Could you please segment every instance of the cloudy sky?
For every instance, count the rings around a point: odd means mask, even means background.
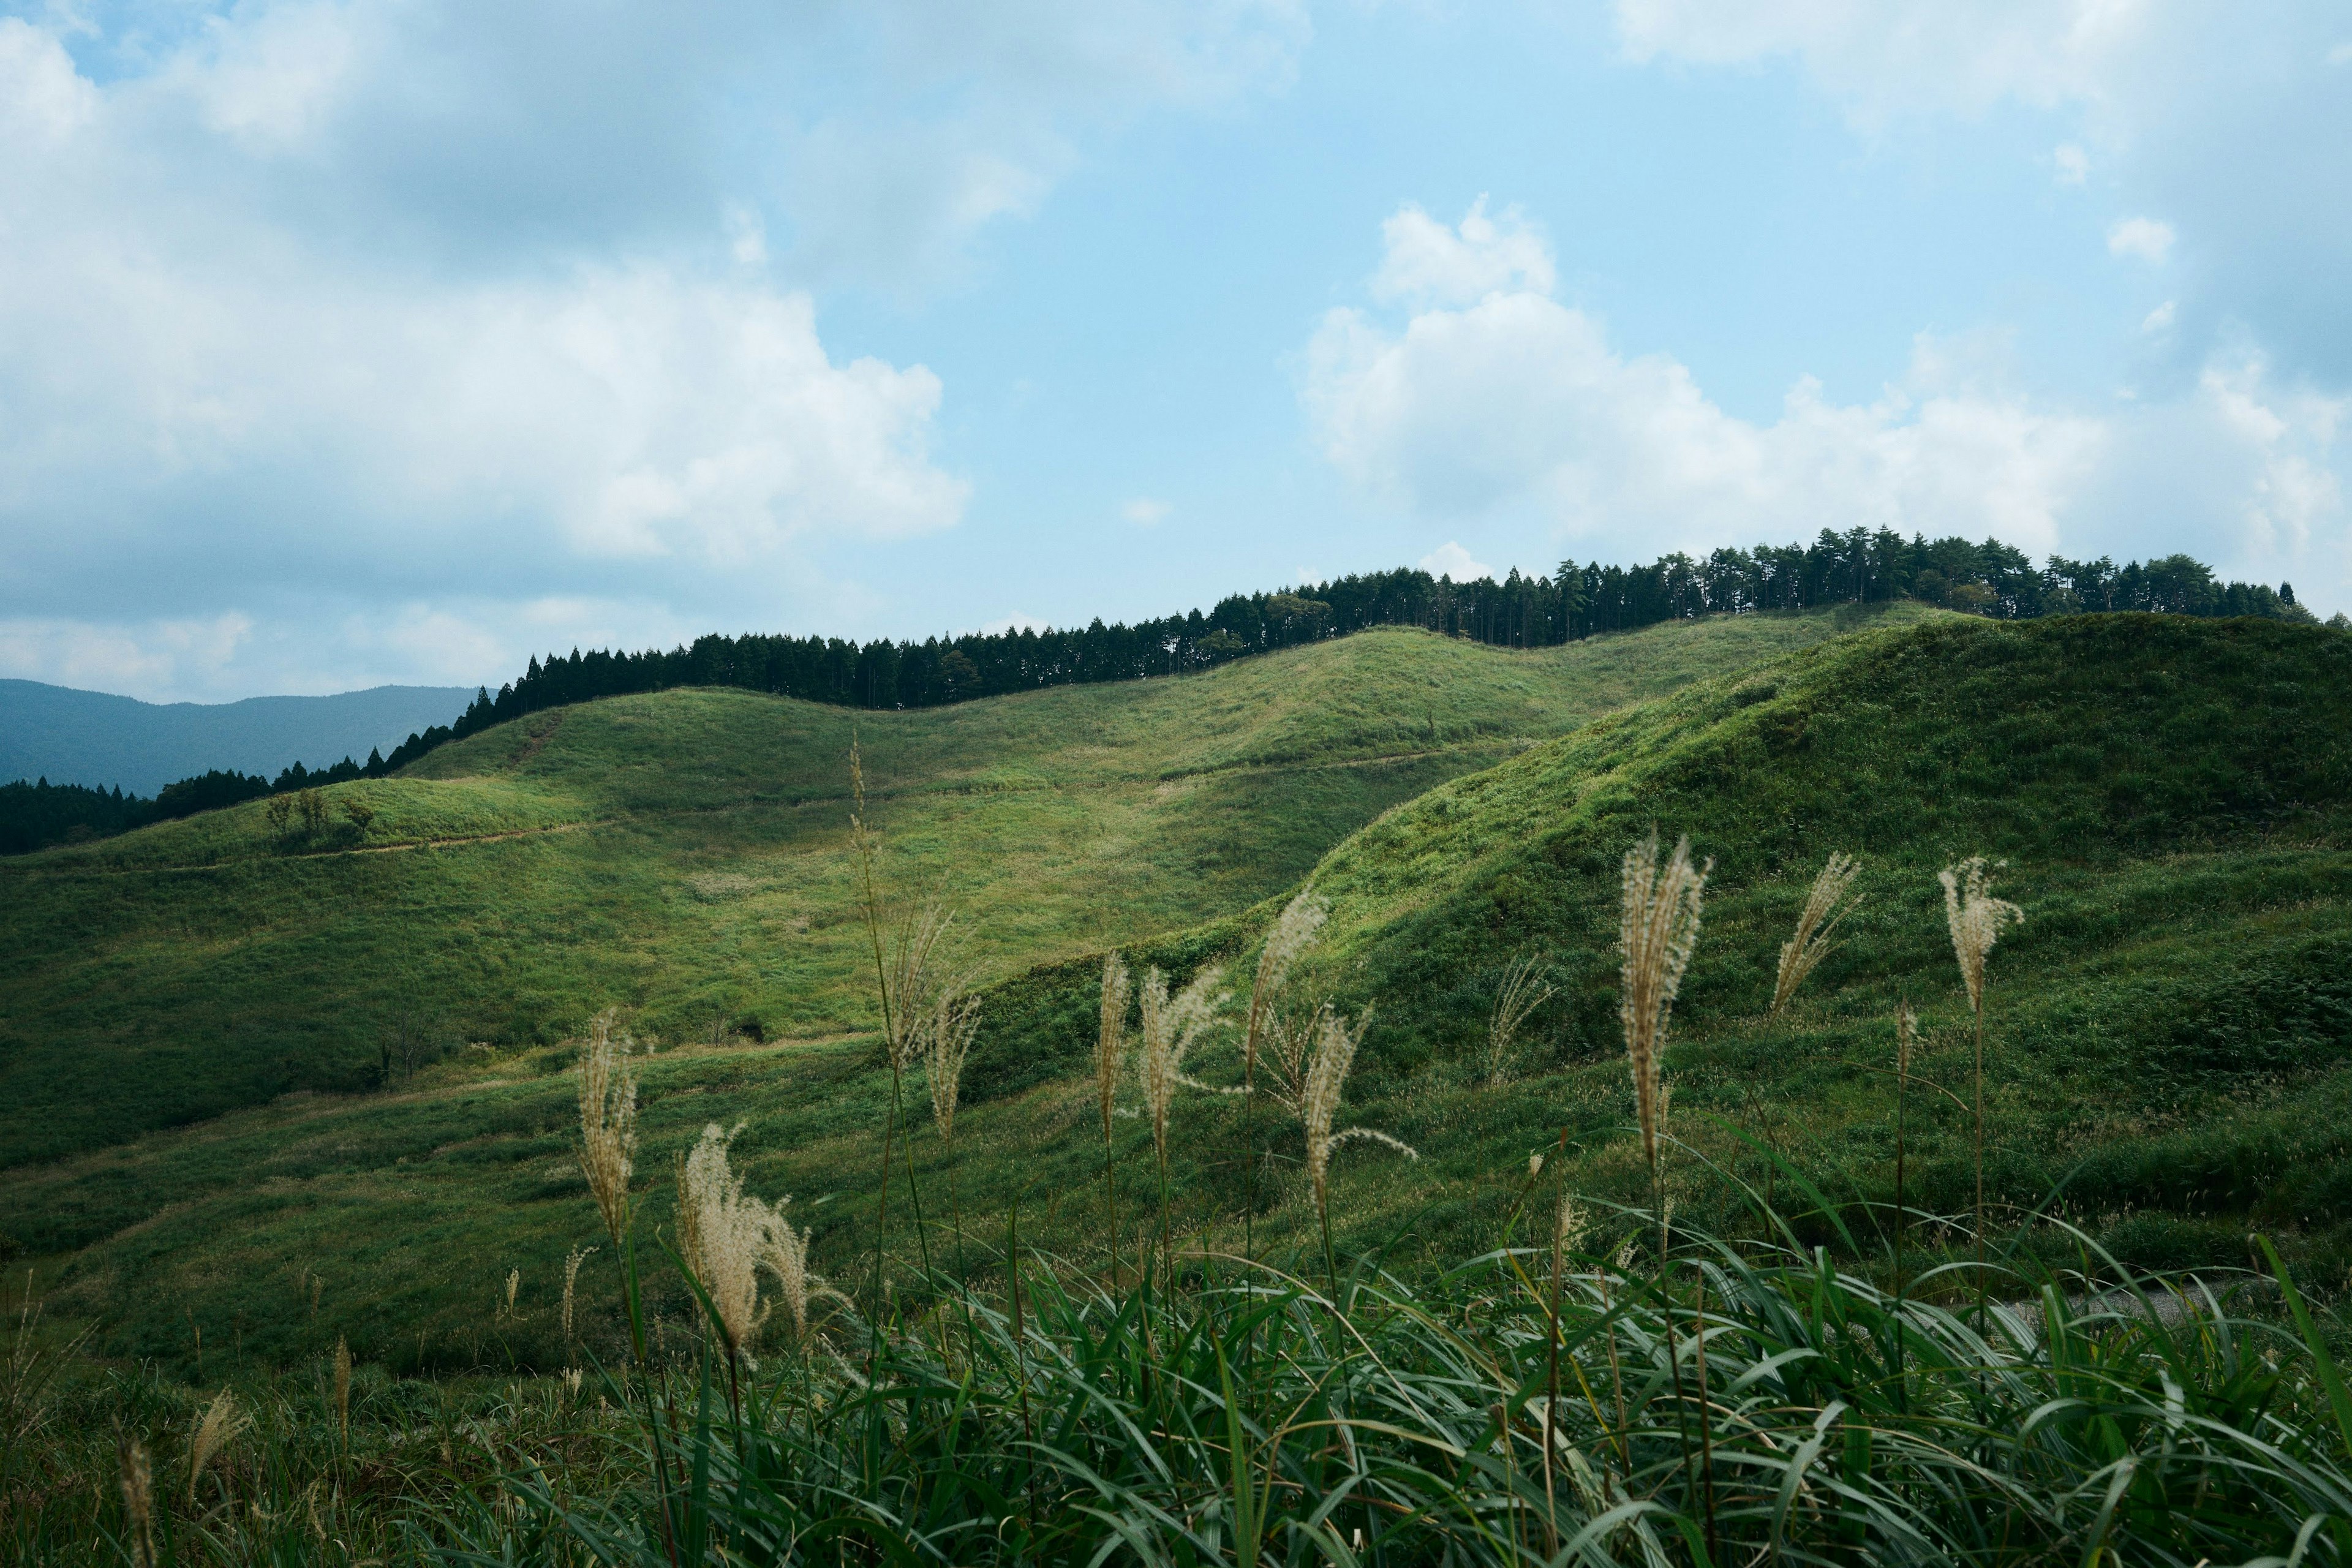
[[[2001,537],[2040,555],[2195,552],[2231,575],[2287,582],[2323,613],[2352,603],[2352,16],[2338,0],[2225,6],[2186,0],[998,0],[994,3],[303,0],[210,6],[189,0],[0,5],[0,673],[164,699],[500,679],[535,650],[671,642],[713,628],[895,635],[1181,611],[1234,590],[1415,562],[1464,573],[1797,538],[1858,523]]]

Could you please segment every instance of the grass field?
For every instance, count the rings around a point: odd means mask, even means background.
[[[1705,937],[1675,1020],[1676,1199],[1697,1222],[1736,1221],[1734,1174],[1769,1188],[1774,1149],[1843,1212],[1891,1197],[1893,1006],[1906,994],[1924,1015],[1927,1047],[1909,1111],[1912,1202],[1957,1215],[1970,1198],[1969,1120],[1965,1021],[1934,872],[1969,851],[2007,858],[1998,888],[2028,912],[1995,955],[1989,1071],[1990,1188],[2008,1214],[2065,1187],[2059,1209],[2146,1266],[2242,1261],[2249,1219],[2333,1278],[2352,1261],[2352,1173],[2338,1130],[2352,1109],[2352,857],[2343,847],[2352,638],[2317,629],[2114,618],[2011,626],[1947,621],[1866,632],[1627,710],[1421,795],[1339,844],[1313,869],[1335,915],[1298,987],[1375,1013],[1346,1114],[1415,1144],[1420,1161],[1351,1150],[1336,1169],[1336,1216],[1349,1242],[1442,1258],[1490,1237],[1517,1200],[1528,1152],[1552,1149],[1581,1191],[1631,1204],[1643,1196],[1614,1016],[1617,856],[1654,821],[1717,859]],[[572,1048],[558,1041],[462,1057],[386,1095],[298,1095],[17,1175],[26,1240],[68,1267],[61,1304],[106,1321],[109,1348],[192,1366],[196,1330],[214,1355],[297,1358],[340,1334],[394,1368],[551,1364],[563,1253],[587,1237],[572,1143]],[[851,1274],[869,1234],[888,1087],[862,1036],[670,1047],[645,1065],[642,1168],[658,1173],[709,1120],[749,1123],[736,1149],[755,1192],[793,1194],[822,1270]],[[1022,1195],[1054,1244],[1097,1260],[1105,1253],[1089,1051],[1096,960],[1084,956],[1024,971],[990,994],[953,1160],[956,1208],[995,1216]],[[1182,1104],[1174,1173],[1181,1225],[1233,1240],[1250,1200],[1250,1132],[1234,1102],[1202,1097]],[[1864,906],[1786,1017],[1765,1021],[1775,953],[1820,858],[1834,847],[1863,856]],[[1530,1019],[1508,1083],[1487,1085],[1484,1022],[1507,963],[1539,952],[1559,994]],[[1207,957],[1248,961],[1270,903],[1141,942],[1138,955],[1184,972]],[[1250,1227],[1276,1247],[1304,1243],[1295,1127],[1259,1126],[1275,1161]],[[894,1204],[894,1255],[953,1248],[947,1153],[926,1128],[915,1139],[933,1231],[919,1239]],[[1131,1224],[1146,1224],[1149,1136],[1129,1122],[1118,1155]],[[1097,933],[1063,928],[1061,952],[1150,928],[1113,914]],[[609,1336],[614,1279],[592,1263],[581,1287]],[[925,868],[929,854],[900,816],[892,837],[899,865]],[[834,983],[854,1025],[855,965],[844,957]],[[1213,1081],[1233,1074],[1229,1044],[1197,1066]]]
[[[963,911],[969,956],[998,972],[1230,912],[1291,883],[1339,838],[1390,805],[1612,709],[1832,635],[1840,617],[1821,614],[1676,626],[1526,654],[1391,629],[1244,662],[1193,679],[1049,690],[943,710],[866,714],[731,690],[681,690],[553,710],[439,750],[405,777],[331,789],[330,827],[316,837],[272,830],[259,804],[7,862],[0,879],[0,1167],[51,1159],[302,1089],[349,1091],[377,1082],[388,1044],[404,1034],[443,1049],[562,1039],[603,1005],[628,1006],[643,1033],[671,1043],[753,1029],[770,1038],[819,1037],[866,1025],[872,1004],[858,984],[845,844],[848,748],[856,732],[896,876],[949,896]],[[376,813],[362,837],[334,809],[348,798]]]

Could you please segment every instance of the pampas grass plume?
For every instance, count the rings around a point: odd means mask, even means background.
[[[1836,944],[1831,939],[1836,926],[1863,902],[1861,896],[1846,897],[1861,866],[1852,856],[1833,851],[1814,880],[1790,940],[1781,948],[1770,1015],[1778,1016],[1801,984]]]
[[[1988,957],[2005,925],[2023,922],[2025,913],[2016,904],[1990,896],[1990,869],[1984,857],[1975,856],[1945,868],[1938,877],[1945,894],[1948,930],[1972,1010],[1981,1014]]]
[[[1664,1102],[1660,1090],[1660,1062],[1673,1005],[1696,945],[1700,925],[1703,888],[1713,863],[1693,867],[1687,838],[1680,839],[1663,869],[1658,865],[1659,842],[1654,831],[1625,854],[1622,872],[1622,906],[1621,1017],[1633,1083],[1645,1156],[1654,1168]]]
[[[1201,970],[1185,988],[1171,994],[1169,978],[1156,967],[1148,968],[1140,988],[1142,1047],[1139,1068],[1143,1097],[1152,1124],[1156,1152],[1162,1161],[1166,1160],[1169,1114],[1179,1085],[1206,1088],[1187,1078],[1182,1069],[1186,1055],[1213,1024],[1231,995],[1215,990],[1223,970],[1212,965]]]
[[[589,1041],[582,1058],[579,1103],[582,1132],[581,1165],[614,1243],[619,1246],[629,1224],[629,1188],[635,1142],[636,1083],[627,1058],[632,1045],[626,1033],[616,1031],[617,1014],[608,1010],[592,1021]]]
[[[201,1475],[213,1458],[250,1425],[250,1418],[239,1408],[231,1391],[223,1388],[204,1414],[191,1439],[188,1497],[193,1504]]]
[[[561,1313],[561,1328],[568,1343],[574,1338],[575,1286],[579,1271],[586,1258],[598,1249],[592,1247],[584,1249],[574,1248],[567,1255]]]
[[[119,1480],[130,1529],[130,1556],[135,1568],[152,1568],[156,1560],[153,1541],[153,1499],[150,1462],[143,1445],[135,1437],[118,1437]]]
[[[1488,1068],[1486,1081],[1490,1087],[1503,1083],[1509,1075],[1511,1056],[1520,1029],[1528,1017],[1555,994],[1555,987],[1539,978],[1545,965],[1536,954],[1522,954],[1507,968],[1489,1021],[1487,1046]]]
[[[1112,1135],[1118,1079],[1126,1053],[1126,1021],[1131,988],[1130,973],[1120,954],[1116,950],[1106,955],[1100,997],[1100,1020],[1095,1056],[1096,1077],[1100,1114],[1107,1145]]]
[[[1245,1080],[1252,1078],[1258,1050],[1289,969],[1318,934],[1328,917],[1328,903],[1310,889],[1302,890],[1284,908],[1262,948],[1257,963],[1244,1033],[1244,1061]]]
[[[1389,1133],[1362,1126],[1334,1133],[1332,1123],[1342,1102],[1345,1082],[1370,1019],[1368,1012],[1352,1026],[1328,1008],[1318,1015],[1316,1050],[1307,1072],[1302,1106],[1302,1120],[1306,1135],[1307,1174],[1318,1208],[1328,1216],[1328,1172],[1331,1155],[1345,1143],[1358,1140],[1381,1143],[1415,1161],[1417,1151]]]
[[[349,1413],[352,1363],[347,1341],[339,1334],[333,1360],[333,1395],[339,1433],[345,1448],[349,1447]]]
[[[980,1021],[981,999],[957,985],[943,989],[935,999],[924,1042],[927,1078],[936,1126],[943,1141],[951,1141],[960,1096],[961,1076]]]

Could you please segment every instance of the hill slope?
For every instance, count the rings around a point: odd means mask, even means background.
[[[1529,1151],[1560,1150],[1576,1187],[1602,1204],[1643,1194],[1613,1017],[1617,858],[1654,820],[1717,858],[1704,939],[1675,1016],[1675,1192],[1684,1214],[1740,1225],[1727,1173],[1769,1186],[1769,1146],[1860,1224],[1888,1192],[1894,1128],[1889,1013],[1905,993],[1923,1010],[1927,1042],[1908,1113],[1912,1203],[1954,1214],[1969,1202],[1969,1123],[1938,1091],[1965,1095],[1969,1055],[1934,871],[1975,849],[2009,858],[2000,886],[2029,916],[1995,953],[1988,1141],[1994,1202],[2030,1206],[2063,1179],[2073,1216],[2142,1263],[2203,1263],[2240,1257],[2250,1216],[2327,1269],[2352,1259],[2352,1166],[2336,1131],[2352,1110],[2352,637],[2276,626],[2115,618],[2015,626],[1949,622],[1860,635],[1610,717],[1395,808],[1321,858],[1315,879],[1336,904],[1330,939],[1303,970],[1301,990],[1377,1010],[1342,1121],[1386,1128],[1420,1149],[1418,1163],[1351,1150],[1334,1183],[1346,1231],[1455,1256],[1463,1240],[1493,1240],[1517,1199]],[[37,1247],[118,1233],[75,1263],[69,1299],[109,1305],[116,1349],[183,1355],[187,1315],[273,1356],[316,1349],[340,1332],[396,1366],[561,1356],[551,1317],[564,1250],[594,1228],[572,1163],[568,1051],[537,1047],[441,1069],[400,1096],[289,1100],[22,1176]],[[761,1194],[793,1193],[828,1273],[861,1268],[888,1083],[857,1042],[667,1052],[646,1065],[641,1170],[657,1173],[707,1120],[749,1120],[737,1163]],[[1024,1194],[1066,1249],[1099,1259],[1101,1152],[1086,1076],[1097,961],[1084,957],[1024,974],[992,994],[954,1159],[961,1213],[992,1215]],[[1250,1192],[1250,1131],[1234,1100],[1199,1096],[1179,1109],[1174,1175],[1183,1224],[1230,1236]],[[1816,865],[1832,847],[1864,856],[1866,906],[1784,1019],[1764,1020],[1774,955]],[[1490,1085],[1480,1033],[1506,960],[1545,952],[1561,994],[1534,1017],[1507,1082]],[[1265,906],[1141,946],[1139,962],[1249,961]],[[1295,1182],[1260,1187],[1259,1245],[1311,1235]],[[1149,1204],[1147,1131],[1120,1129],[1130,1205]],[[936,1209],[950,1162],[926,1129],[915,1156]],[[523,1270],[522,1316],[491,1323],[490,1305],[509,1267]],[[1297,1131],[1262,1122],[1277,1170],[1296,1167]],[[320,1319],[305,1317],[300,1283],[312,1269],[330,1282]],[[605,1334],[610,1279],[591,1273],[582,1285]],[[1196,1064],[1212,1082],[1234,1073],[1229,1045]],[[646,1181],[650,1217],[667,1213],[658,1179]]]
[[[222,704],[160,703],[16,679],[0,680],[0,782],[46,776],[52,784],[74,784],[151,796],[164,784],[215,769],[274,774],[297,762],[320,768],[349,755],[363,762],[372,747],[389,752],[410,734],[454,720],[474,694],[466,689],[387,686],[323,697],[262,697]]]
[[[895,887],[943,892],[965,912],[968,957],[1000,971],[1237,910],[1293,881],[1335,842],[1390,805],[1616,707],[1834,634],[1835,614],[1694,623],[1524,654],[1403,630],[1370,632],[1170,681],[1068,688],[918,712],[868,714],[727,689],[678,690],[550,710],[436,750],[402,778],[336,785],[329,799],[374,812],[363,834],[335,812],[317,833],[273,828],[259,803],[0,867],[0,1166],[47,1159],[306,1089],[352,1089],[374,1083],[401,1046],[520,1045],[562,1038],[608,1003],[631,1007],[643,1032],[663,1038],[818,1037],[864,1026],[869,1015],[845,838],[848,745],[858,734]]]

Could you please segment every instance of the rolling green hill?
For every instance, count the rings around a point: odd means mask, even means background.
[[[966,956],[997,973],[1227,914],[1290,884],[1335,842],[1390,805],[1620,706],[1829,637],[1854,617],[1824,613],[1706,621],[1521,654],[1407,630],[1379,630],[1171,680],[1061,689],[912,713],[866,713],[725,689],[678,690],[553,710],[439,749],[402,777],[334,786],[320,830],[273,828],[261,803],[6,862],[0,879],[0,1168],[57,1158],[305,1089],[348,1092],[375,1084],[402,1043],[509,1047],[564,1038],[603,1005],[627,1006],[642,1033],[662,1039],[822,1037],[867,1025],[845,841],[848,746],[862,736],[874,810],[898,885],[941,893],[963,910]],[[347,801],[373,811],[363,835],[341,814]]]
[[[1705,934],[1675,1020],[1675,1191],[1684,1212],[1738,1226],[1731,1178],[1785,1184],[1759,1151],[1774,1149],[1856,1224],[1891,1194],[1893,1006],[1906,994],[1922,1010],[1927,1043],[1908,1114],[1913,1204],[1956,1214],[1969,1201],[1969,1121],[1941,1092],[1966,1095],[1969,1050],[1935,870],[1971,851],[2007,858],[1998,888],[2028,913],[1994,955],[1988,1073],[1990,1187],[2010,1214],[2045,1200],[2143,1264],[2239,1259],[2250,1215],[2336,1273],[2352,1258],[2352,1171],[2339,1131],[2352,1109],[2352,636],[2270,624],[2116,616],[2013,626],[1947,619],[1864,631],[1611,715],[1392,808],[1313,864],[1335,918],[1299,988],[1376,1014],[1343,1116],[1411,1141],[1421,1160],[1350,1150],[1336,1172],[1336,1196],[1352,1239],[1447,1255],[1499,1233],[1532,1150],[1563,1150],[1579,1188],[1601,1202],[1642,1194],[1613,1010],[1618,857],[1653,822],[1716,859]],[[185,1358],[192,1331],[273,1357],[315,1349],[339,1332],[394,1366],[551,1359],[562,1253],[594,1229],[572,1161],[571,1052],[558,1043],[453,1061],[391,1095],[291,1098],[16,1175],[26,1240],[42,1252],[93,1242],[68,1268],[66,1300],[107,1319],[111,1349]],[[822,1269],[846,1276],[867,1244],[887,1082],[859,1039],[668,1049],[646,1064],[641,1167],[657,1223],[667,1162],[708,1121],[749,1121],[736,1152],[756,1191],[794,1194]],[[1044,963],[991,993],[952,1161],[957,1210],[994,1215],[1023,1194],[1062,1247],[1099,1258],[1101,1150],[1086,1073],[1097,959]],[[1200,1096],[1181,1108],[1175,1178],[1181,1224],[1234,1237],[1249,1194],[1250,1137],[1236,1101]],[[1786,1017],[1765,1020],[1775,954],[1821,858],[1838,847],[1864,857],[1866,904]],[[1483,1024],[1506,963],[1542,952],[1559,994],[1532,1018],[1506,1083],[1488,1084]],[[1272,901],[1138,946],[1140,962],[1248,961]],[[1261,1246],[1302,1237],[1295,1131],[1266,1121],[1275,1169],[1255,1223]],[[1175,900],[1064,929],[1045,960],[1171,923]],[[902,794],[891,830],[918,867],[991,853],[951,825],[923,840]],[[951,1162],[926,1126],[915,1141],[938,1251],[953,1247],[941,1208]],[[1283,727],[1328,722],[1337,696],[1324,696],[1226,756],[1295,752]],[[1131,1122],[1119,1134],[1131,1221],[1148,1194],[1149,1137]],[[533,737],[486,735],[475,768],[531,750]],[[518,1315],[493,1310],[509,1268],[523,1277]],[[1230,1045],[1197,1064],[1212,1082],[1233,1073]],[[1297,863],[1267,866],[1258,891],[1296,883]],[[1139,868],[1120,896],[1167,900]],[[890,1243],[913,1258],[902,1191]],[[592,1270],[582,1288],[602,1312],[612,1281]],[[560,730],[522,762],[525,779],[558,749]],[[600,787],[627,800],[627,775],[605,769]]]

